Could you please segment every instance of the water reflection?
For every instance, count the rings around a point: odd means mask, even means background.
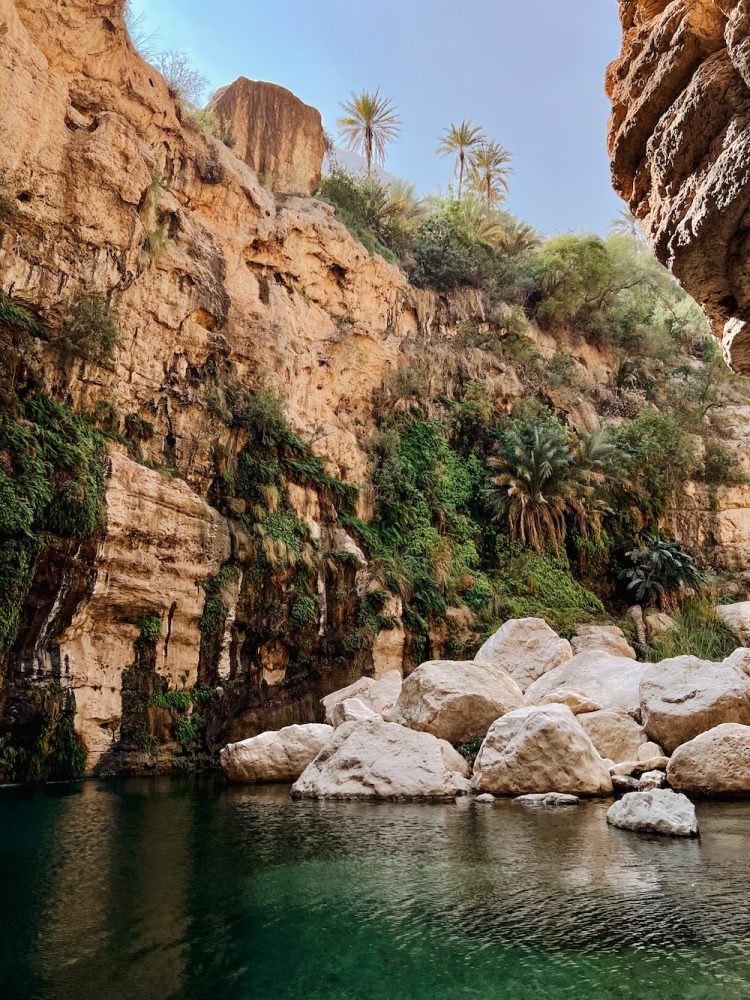
[[[699,810],[704,838],[699,842],[635,836],[606,826],[604,803],[589,802],[575,810],[534,811],[506,802],[490,807],[291,802],[285,789],[226,787],[218,780],[160,780],[73,785],[51,790],[0,792],[0,861],[4,884],[0,899],[0,994],[5,998],[167,1000],[298,998],[336,1000],[396,998],[593,997],[681,1000],[750,996],[750,899],[749,804],[702,805]]]

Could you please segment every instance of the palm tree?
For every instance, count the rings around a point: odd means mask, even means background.
[[[526,253],[540,245],[541,240],[538,234],[530,224],[521,221],[508,214],[503,213],[498,224],[498,234],[495,241],[497,247],[509,256],[517,256]]]
[[[497,201],[502,199],[509,188],[508,177],[513,173],[510,164],[512,158],[510,152],[498,143],[492,141],[482,143],[470,155],[469,187],[486,198],[486,204],[489,210]]]
[[[371,176],[373,156],[382,166],[385,160],[385,151],[387,144],[394,141],[399,135],[401,128],[401,120],[391,100],[380,96],[379,89],[372,93],[364,90],[358,94],[352,93],[351,99],[341,104],[345,114],[337,122],[340,138],[346,141],[348,149],[365,156],[367,167],[367,174]]]
[[[635,244],[644,244],[644,239],[643,234],[638,220],[627,208],[623,208],[618,214],[617,217],[610,222],[609,227],[610,232],[614,235],[620,235],[628,237]]]
[[[481,144],[485,142],[485,137],[480,126],[473,126],[470,120],[464,120],[459,125],[451,124],[449,128],[445,129],[437,149],[438,156],[456,155],[454,175],[459,177],[458,198],[461,201],[464,177],[468,155]]]

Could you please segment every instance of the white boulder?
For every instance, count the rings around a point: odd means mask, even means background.
[[[737,603],[717,606],[716,611],[730,626],[738,635],[741,643],[746,646],[750,645],[750,601],[746,601]]]
[[[332,737],[291,788],[293,797],[319,799],[446,800],[470,792],[469,768],[466,762],[450,744],[427,733],[419,732],[377,718],[362,722],[347,722],[336,729]]]
[[[571,646],[574,654],[590,652],[604,652],[614,656],[636,659],[636,652],[629,643],[623,631],[618,626],[588,625],[583,625],[578,627],[576,635],[571,639]]]
[[[607,814],[607,822],[611,825],[623,829],[641,832],[687,837],[698,836],[698,824],[694,806],[686,796],[667,789],[658,789],[647,791],[629,792],[611,806]]]
[[[269,731],[243,741],[228,745],[220,751],[220,763],[226,777],[234,782],[279,783],[295,781],[316,756],[334,732],[331,726],[319,724],[305,724],[286,727],[278,731]]]
[[[625,712],[606,709],[579,715],[578,720],[590,737],[600,755],[618,762],[630,760],[637,756],[639,748],[646,740],[645,730]]]
[[[612,783],[608,768],[569,708],[563,704],[520,708],[507,714],[493,723],[475,761],[473,783],[476,790],[504,794],[513,794],[559,792],[588,795],[611,794]]]
[[[563,806],[575,806],[579,804],[579,797],[575,795],[553,792],[541,794],[528,794],[516,797],[513,801],[518,804],[531,807],[550,807],[555,808]]]
[[[360,698],[348,698],[335,704],[331,713],[332,721],[332,725],[336,728],[346,722],[353,721],[363,721],[380,716],[369,707]]]
[[[421,665],[404,680],[398,701],[390,716],[390,720],[412,729],[430,733],[455,745],[484,737],[491,724],[499,717],[524,704],[523,694],[517,683],[500,670],[469,661],[431,661]]]
[[[320,700],[325,710],[326,723],[333,724],[333,712],[337,704],[343,701],[356,698],[377,714],[383,716],[392,709],[399,697],[402,681],[401,673],[397,670],[393,670],[385,674],[378,680],[368,677],[362,677],[352,684],[334,692]]]
[[[696,736],[724,723],[750,724],[750,677],[731,662],[715,663],[704,661],[692,656],[680,656],[647,666],[641,683],[640,694],[643,726],[650,738],[661,745],[668,754]]]
[[[667,772],[670,784],[677,790],[704,795],[750,795],[750,726],[730,723],[725,723],[701,734],[678,747],[670,761]]]
[[[526,692],[527,704],[539,704],[544,697],[557,688],[572,688],[582,693],[605,709],[613,709],[637,716],[640,705],[639,691],[641,679],[648,665],[623,657],[617,657],[595,651],[578,654],[561,666],[547,673],[528,688]]]
[[[538,678],[571,658],[573,653],[569,642],[557,635],[542,618],[524,618],[507,620],[500,629],[484,643],[475,656],[475,661],[497,669],[513,678],[523,691]]]

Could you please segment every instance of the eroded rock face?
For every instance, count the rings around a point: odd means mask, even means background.
[[[573,655],[569,642],[557,635],[543,619],[535,618],[509,619],[499,630],[484,643],[475,656],[475,661],[497,668],[515,680],[524,691],[539,677],[570,659]]]
[[[588,736],[568,707],[563,705],[551,705],[540,707],[525,707],[509,713],[493,723],[475,761],[473,784],[478,791],[500,794],[517,794],[557,792],[578,795],[603,795],[612,793],[612,783],[609,770]]]
[[[392,720],[410,728],[429,733],[454,745],[484,737],[493,721],[524,704],[523,693],[514,680],[496,668],[492,668],[473,662],[433,661],[421,665],[404,680],[398,700],[391,716]]]
[[[537,704],[557,687],[571,688],[582,693],[605,709],[614,710],[637,716],[640,710],[640,682],[647,665],[622,657],[596,652],[578,654],[558,668],[547,673],[528,688],[526,692],[527,704]]]
[[[712,663],[690,656],[681,656],[648,666],[644,674],[640,690],[643,726],[649,736],[669,753],[696,736],[724,723],[750,724],[750,678],[732,662]]]
[[[470,791],[469,769],[465,760],[447,743],[427,733],[417,732],[376,718],[365,722],[348,722],[338,728],[330,740],[293,786],[291,795],[296,798],[331,799],[438,800],[452,799]]]
[[[318,724],[305,724],[286,727],[276,732],[266,732],[241,742],[230,744],[221,751],[220,760],[223,772],[230,781],[256,783],[282,783],[295,781],[316,756],[332,736],[334,731],[331,726]]]
[[[750,259],[745,218],[750,206],[750,48],[747,41],[750,25],[750,11],[745,0],[619,0],[624,39],[620,58],[608,68],[607,87],[613,105],[608,137],[615,185],[637,217],[653,250],[704,308],[735,370],[750,375]]]
[[[240,77],[233,83],[217,91],[209,105],[231,128],[234,152],[261,176],[265,184],[277,193],[307,196],[313,195],[320,182],[325,146],[321,115],[316,109],[305,104],[291,92],[278,85]]]
[[[632,831],[684,837],[696,837],[699,833],[698,823],[694,806],[686,796],[667,789],[657,789],[634,792],[629,792],[611,806],[607,814],[607,822],[613,826]]]
[[[671,759],[666,773],[671,786],[680,791],[704,795],[750,795],[750,726],[726,723],[707,731],[678,747]]]

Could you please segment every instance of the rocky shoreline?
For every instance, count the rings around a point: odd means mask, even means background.
[[[695,796],[738,796],[750,794],[750,649],[739,649],[719,664],[684,655],[653,664],[638,662],[620,630],[606,627],[582,629],[583,642],[563,640],[541,619],[508,620],[470,661],[429,661],[404,679],[394,670],[379,679],[363,678],[323,699],[326,724],[296,725],[228,745],[221,753],[221,765],[229,781],[292,782],[293,798],[361,800],[447,800],[474,793],[477,802],[490,803],[497,796],[514,796],[526,804],[553,806],[576,803],[579,796],[621,796],[607,815],[612,826],[692,837],[699,833],[694,807],[685,793]]]

